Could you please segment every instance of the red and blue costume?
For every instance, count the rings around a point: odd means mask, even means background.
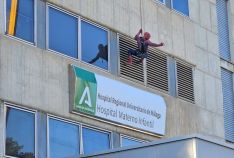
[[[139,57],[141,62],[143,61],[143,59],[148,57],[148,52],[147,54],[148,48],[148,46],[157,47],[163,46],[164,44],[162,42],[159,44],[154,43],[149,40],[151,36],[150,33],[146,32],[145,32],[143,37],[140,37],[140,34],[142,34],[142,30],[141,28],[137,34],[136,35],[134,39],[138,42],[137,43],[138,49],[129,49],[128,52],[128,60],[127,64],[132,64],[132,55]]]

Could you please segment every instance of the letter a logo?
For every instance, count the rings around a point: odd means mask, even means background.
[[[75,78],[73,78],[74,84],[73,83],[74,86],[72,89],[74,88],[74,98],[71,100],[75,101],[73,103],[73,109],[76,111],[95,116],[96,112],[96,108],[97,88],[97,83],[96,79],[95,74],[77,67],[73,67],[73,74]]]
[[[86,87],[83,92],[83,93],[79,102],[79,104],[82,104],[84,101],[85,103],[86,104],[90,107],[92,107],[90,93],[89,87],[86,86]],[[87,98],[86,100],[84,99]]]

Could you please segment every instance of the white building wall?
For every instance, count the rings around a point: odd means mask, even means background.
[[[195,65],[194,72],[195,104],[176,98],[155,90],[147,89],[143,85],[135,84],[136,87],[142,88],[163,96],[167,104],[167,111],[166,132],[165,137],[172,137],[180,135],[186,135],[194,133],[201,133],[224,138],[224,125],[223,121],[221,80],[220,71],[220,62],[218,50],[217,20],[216,15],[216,4],[215,0],[189,0],[189,6],[190,16],[186,17],[152,0],[144,0],[142,3],[143,29],[152,33],[152,41],[158,42],[163,41],[166,45],[160,49],[171,55],[175,56]],[[21,105],[40,110],[60,116],[76,120],[80,122],[86,123],[129,135],[144,139],[157,139],[155,137],[97,121],[69,113],[68,65],[73,64],[102,74],[111,78],[122,80],[127,83],[131,83],[130,82],[89,66],[78,61],[72,60],[50,52],[26,44],[10,38],[4,34],[4,16],[3,3],[1,0],[0,5],[0,99]],[[140,27],[140,0],[46,0],[51,3],[82,16],[107,27],[114,31],[122,33],[130,36],[134,36]],[[234,30],[232,30],[232,37],[234,37]],[[231,1],[231,7],[233,7],[233,1]],[[232,10],[232,16],[234,17],[233,9]]]

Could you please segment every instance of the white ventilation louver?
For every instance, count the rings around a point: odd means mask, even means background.
[[[120,74],[122,77],[126,77],[129,79],[131,79],[145,83],[144,82],[144,77],[143,64],[136,64],[136,63],[139,59],[138,57],[134,57],[133,55],[133,64],[131,65],[126,65],[126,63],[128,59],[128,50],[131,49],[137,49],[137,45],[135,40],[126,36],[120,35],[119,36],[119,45],[120,63]]]
[[[182,98],[191,102],[194,102],[194,91],[193,74],[193,69],[192,67],[185,64],[182,62],[178,61],[176,62],[177,72],[177,88],[178,96]]]
[[[149,86],[153,88],[157,88],[166,91],[168,94],[168,76],[167,59],[167,55],[165,54],[161,51],[157,49],[151,49],[153,48],[149,49],[148,54],[149,55],[147,59],[147,86]]]

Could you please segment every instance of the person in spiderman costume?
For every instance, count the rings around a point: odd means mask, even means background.
[[[140,59],[140,61],[138,62],[142,63],[145,57],[146,59],[148,56],[147,49],[148,51],[148,46],[157,47],[163,46],[165,44],[163,43],[162,42],[158,44],[154,43],[149,40],[151,36],[149,32],[144,32],[144,34],[141,38],[140,34],[142,34],[142,29],[140,29],[136,35],[134,39],[138,42],[137,43],[138,49],[129,49],[128,52],[128,59],[127,64],[131,65],[133,60],[133,55],[139,57]]]

